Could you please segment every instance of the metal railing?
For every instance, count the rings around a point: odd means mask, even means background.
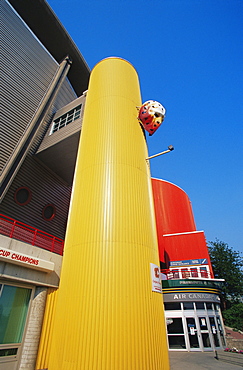
[[[63,254],[63,250],[64,242],[63,240],[45,232],[13,219],[0,213],[0,234],[7,236],[11,238],[16,239],[21,241],[46,250],[61,255]]]
[[[165,274],[168,280],[179,279],[199,278],[200,279],[208,279],[212,278],[212,277],[209,271],[205,270],[198,270],[194,269],[190,270],[191,269],[185,270],[186,269],[171,270],[167,269],[169,270],[161,270],[162,273]]]

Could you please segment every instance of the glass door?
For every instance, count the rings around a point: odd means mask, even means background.
[[[209,317],[210,325],[213,338],[215,347],[220,347],[219,335],[216,324],[215,319],[215,317]]]
[[[189,342],[190,351],[200,351],[200,348],[198,334],[198,328],[194,317],[187,317],[186,320],[187,331]]]
[[[219,332],[222,346],[225,346],[226,344],[224,336],[223,327],[221,323],[221,320],[219,316],[216,316],[216,320],[218,325]]]
[[[212,345],[210,336],[209,327],[207,322],[207,318],[205,316],[203,317],[198,317],[200,328],[202,344],[203,350],[212,350]]]
[[[169,347],[169,349],[174,350],[185,350],[186,348],[184,332],[183,327],[182,318],[180,317],[174,317],[170,318],[166,318],[167,328]]]

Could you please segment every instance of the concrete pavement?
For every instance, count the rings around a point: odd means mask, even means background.
[[[243,366],[234,365],[215,358],[215,352],[187,352],[169,351],[170,363],[170,370],[206,370],[204,369],[211,370],[238,370],[243,369]],[[243,354],[242,357],[243,359]]]

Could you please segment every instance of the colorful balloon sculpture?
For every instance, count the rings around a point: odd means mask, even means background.
[[[159,102],[152,100],[148,100],[150,101],[147,101],[139,108],[138,119],[144,128],[149,134],[150,136],[154,134],[155,131],[159,128],[162,123],[164,119],[165,113],[165,109]]]

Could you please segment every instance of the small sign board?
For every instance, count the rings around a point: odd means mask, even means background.
[[[160,272],[160,268],[156,265],[152,263],[150,263],[151,280],[152,284],[152,291],[155,292],[162,293],[162,288]]]
[[[194,327],[190,327],[190,333],[191,335],[195,335],[195,328]]]
[[[203,259],[199,259],[185,260],[175,261],[171,261],[170,264],[171,268],[173,265],[173,267],[177,266],[179,267],[183,266],[196,265],[203,265],[208,264],[208,260],[205,258]]]
[[[54,271],[54,264],[53,262],[40,259],[38,257],[32,256],[31,256],[8,249],[0,248],[0,261],[16,264],[21,266],[38,270],[45,272],[49,272]]]

